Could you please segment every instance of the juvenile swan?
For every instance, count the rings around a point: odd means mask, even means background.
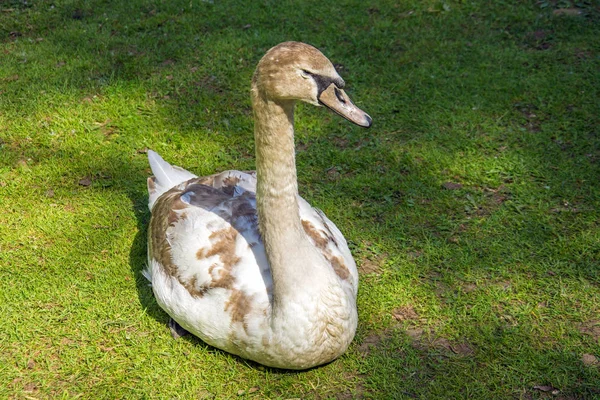
[[[296,101],[325,106],[359,126],[370,127],[371,118],[352,103],[344,91],[344,82],[328,59],[314,47],[299,42],[284,42],[270,49],[259,62],[252,80],[251,93],[255,122],[256,172],[228,171],[202,178],[166,162],[156,152],[148,151],[148,157],[154,176],[148,179],[149,207],[152,213],[148,236],[148,269],[144,272],[151,282],[156,301],[179,325],[212,346],[271,367],[290,369],[304,369],[330,362],[344,353],[353,339],[357,324],[356,296],[358,285],[357,269],[344,238],[336,226],[320,211],[311,207],[298,193],[294,144],[293,114]]]

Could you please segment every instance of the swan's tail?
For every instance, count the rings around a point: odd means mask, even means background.
[[[149,207],[151,211],[153,206],[160,195],[177,185],[197,176],[179,167],[171,165],[155,152],[151,150],[148,150],[148,160],[154,176],[150,177],[147,182],[149,197]]]

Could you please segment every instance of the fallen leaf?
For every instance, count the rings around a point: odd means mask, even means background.
[[[89,177],[85,177],[83,178],[78,181],[79,185],[84,186],[86,187],[91,185],[92,182],[90,178]]]
[[[476,290],[477,289],[477,285],[473,283],[466,283],[462,288],[465,293],[470,293]]]
[[[582,14],[582,10],[575,8],[563,8],[561,9],[557,9],[553,11],[553,14],[557,16],[563,15],[570,16],[577,16]]]
[[[505,290],[510,288],[511,286],[511,282],[509,281],[500,281],[496,284],[502,289]]]
[[[249,389],[248,392],[250,394],[258,391],[260,389],[257,387],[253,387]]]
[[[537,385],[532,388],[544,392],[552,392],[556,390],[558,390],[557,389],[551,386],[545,385]]]
[[[50,189],[46,191],[46,196],[50,198],[53,198],[55,195],[54,190]]]
[[[327,176],[328,174],[329,179],[334,180],[335,180],[341,175],[338,168],[339,167],[333,166],[326,170]]]
[[[429,340],[429,345],[430,345],[436,348],[443,348],[449,350],[451,350],[451,344],[449,340],[445,338],[439,337],[433,340]]]
[[[114,134],[115,133],[115,129],[111,127],[107,127],[102,129],[101,132],[104,136],[108,137]]]
[[[582,357],[582,361],[584,365],[589,366],[593,366],[600,365],[600,360],[595,356],[591,354],[583,354]]]
[[[459,343],[455,344],[451,344],[449,348],[453,352],[458,355],[465,356],[473,355],[474,354],[474,350],[473,349],[469,344],[465,343]]]
[[[423,255],[423,252],[418,250],[414,251],[412,251],[407,253],[407,256],[411,259],[417,259]]]
[[[407,306],[402,306],[397,308],[392,311],[392,316],[395,320],[399,321],[412,320],[418,319],[418,315],[415,311],[413,307],[410,305],[405,305]]]
[[[33,369],[34,368],[36,364],[34,360],[32,359],[30,359],[27,364],[27,368],[29,369]]]
[[[213,399],[214,397],[214,395],[210,392],[204,389],[201,389],[198,393],[197,399]]]
[[[443,188],[449,190],[455,190],[460,189],[464,186],[463,185],[459,183],[450,182],[446,182],[442,184],[442,186]]]
[[[381,273],[381,269],[378,264],[378,263],[372,261],[368,259],[365,259],[360,262],[359,267],[359,271],[363,274],[379,274]]]
[[[103,128],[111,123],[111,120],[109,119],[107,119],[103,122],[94,122],[95,129]]]
[[[405,332],[408,336],[414,339],[418,339],[422,337],[424,333],[424,329],[420,328],[408,328]]]
[[[33,392],[38,390],[36,389],[38,389],[36,384],[32,382],[25,385],[23,389],[28,392]]]

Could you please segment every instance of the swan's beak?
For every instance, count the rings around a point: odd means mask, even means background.
[[[345,92],[333,83],[331,83],[328,87],[319,94],[318,99],[320,103],[350,121],[360,126],[368,128],[372,123],[371,117],[363,111],[354,105]]]

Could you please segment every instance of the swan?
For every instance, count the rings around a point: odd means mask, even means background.
[[[357,324],[356,298],[358,286],[358,273],[346,241],[336,226],[319,210],[311,207],[298,193],[295,159],[293,116],[296,100],[326,107],[359,126],[370,127],[372,119],[354,105],[343,90],[344,82],[328,59],[316,48],[300,42],[284,42],[270,49],[259,62],[252,79],[251,94],[255,123],[256,172],[227,171],[201,178],[181,168],[169,164],[153,151],[147,151],[153,176],[147,180],[151,217],[148,233],[148,264],[144,274],[150,281],[155,298],[160,307],[183,328],[208,344],[225,351],[270,367],[300,370],[330,362],[345,352],[354,337]]]

